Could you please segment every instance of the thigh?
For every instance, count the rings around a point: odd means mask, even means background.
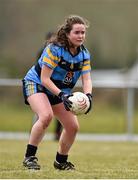
[[[55,116],[56,116],[63,126],[64,128],[68,128],[72,126],[72,127],[74,126],[78,126],[79,128],[79,124],[78,121],[77,116],[72,114],[70,111],[66,111],[64,107],[63,103],[62,103],[52,106],[53,111]]]
[[[45,93],[37,93],[33,94],[27,98],[27,100],[29,103],[31,107],[31,108],[37,115],[45,113],[45,114],[48,113],[53,113],[52,110],[52,108],[47,96]]]

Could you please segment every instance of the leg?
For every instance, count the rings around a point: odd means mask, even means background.
[[[44,135],[45,131],[47,128],[51,120],[52,120],[53,114],[51,106],[47,97],[44,93],[37,93],[28,97],[28,101],[33,111],[37,114],[38,118],[38,119],[34,125],[33,125],[30,136],[29,143],[30,144],[36,146],[38,146],[42,139]]]
[[[40,169],[40,165],[36,163],[38,159],[35,156],[37,149],[37,147],[41,141],[44,135],[45,131],[47,128],[51,120],[52,120],[53,114],[51,106],[47,97],[44,93],[37,93],[28,97],[28,101],[33,111],[37,114],[38,118],[38,119],[34,124],[32,128],[30,136],[29,143],[27,146],[25,157],[24,162],[23,160],[23,165],[29,169],[33,169],[38,170]]]
[[[79,128],[79,124],[76,116],[71,113],[70,111],[66,111],[64,107],[63,103],[61,103],[52,107],[53,109],[53,111],[55,115],[60,121],[63,126],[64,129],[63,129],[59,142],[59,147],[58,152],[62,154],[67,155],[70,149],[70,148],[74,141],[76,136],[76,134]]]
[[[32,121],[32,127],[34,124],[34,122],[35,124],[38,119],[38,115],[36,114],[34,114]]]
[[[64,107],[63,103],[61,103],[52,107],[54,112],[54,113],[60,121],[64,129],[63,130],[59,140],[59,146],[58,151],[56,156],[56,160],[54,162],[54,166],[56,169],[63,170],[73,170],[75,169],[73,164],[67,161],[68,157],[68,154],[71,147],[75,139],[76,135],[76,134],[79,128],[79,124],[76,116],[71,113],[70,111],[66,111]]]
[[[55,115],[60,121],[64,129],[63,130],[59,140],[59,146],[58,151],[56,157],[56,161],[54,161],[54,166],[56,169],[65,170],[73,170],[75,169],[73,164],[69,162],[67,162],[68,154],[71,147],[75,139],[76,135],[77,132],[79,128],[79,124],[76,116],[71,113],[70,111],[66,111],[64,107],[63,103],[61,103],[52,107]]]

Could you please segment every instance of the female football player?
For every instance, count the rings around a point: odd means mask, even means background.
[[[75,168],[71,162],[67,161],[68,157],[69,151],[75,139],[76,134],[79,128],[79,124],[76,116],[69,111],[73,103],[67,98],[71,95],[72,90],[80,76],[82,80],[83,92],[88,96],[90,103],[90,107],[86,113],[88,113],[92,106],[92,83],[90,73],[91,69],[90,64],[90,55],[88,51],[83,44],[85,39],[86,31],[88,25],[87,21],[83,18],[75,15],[71,15],[65,19],[64,24],[59,27],[55,36],[54,36],[48,41],[46,46],[37,62],[27,73],[23,80],[23,91],[26,104],[29,104],[33,112],[37,114],[38,119],[32,128],[23,163],[24,166],[29,169],[39,170],[40,168],[36,155],[37,149],[44,135],[46,130],[50,123],[54,114],[63,126],[63,130],[59,140],[59,145],[54,163],[54,168],[61,170],[74,170]]]

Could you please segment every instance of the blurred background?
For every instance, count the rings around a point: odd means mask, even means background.
[[[92,56],[92,71],[94,103],[92,112],[87,116],[80,116],[79,118],[81,127],[79,132],[86,133],[99,133],[126,134],[124,133],[134,134],[138,133],[138,49],[138,0],[72,0],[68,1],[64,0],[0,0],[0,83],[0,131],[21,132],[28,132],[31,126],[33,114],[28,106],[24,105],[22,94],[22,89],[19,82],[5,84],[7,79],[22,79],[27,71],[36,61],[37,52],[44,46],[46,34],[50,31],[56,31],[57,27],[63,23],[65,17],[71,14],[77,14],[89,20],[90,24],[87,34],[86,46],[89,50]],[[53,132],[54,128],[54,122],[52,122],[48,130],[49,132]]]

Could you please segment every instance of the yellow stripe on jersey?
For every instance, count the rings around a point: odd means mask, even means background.
[[[88,61],[84,61],[84,65],[85,65],[89,64],[90,66],[90,60],[86,60]]]
[[[30,94],[34,94],[34,83],[30,83]]]
[[[44,57],[43,60],[45,62],[52,66],[54,69],[57,65],[53,60],[49,59],[46,57]]]
[[[84,61],[84,62],[83,66],[82,71],[86,71],[91,70],[90,61],[91,60],[88,60]]]
[[[52,61],[53,60],[60,62],[59,61],[60,59],[58,57],[53,55],[49,48],[47,49],[47,53]]]
[[[33,95],[34,92],[34,84],[31,84],[31,91]]]
[[[91,70],[91,69],[90,65],[85,65],[84,67],[83,65],[82,71],[84,71]]]

